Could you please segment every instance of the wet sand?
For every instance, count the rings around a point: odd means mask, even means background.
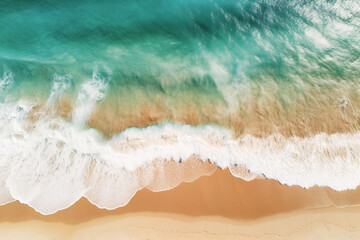
[[[336,192],[328,188],[314,187],[306,190],[296,186],[291,187],[280,184],[275,180],[258,179],[248,182],[234,177],[226,170],[218,170],[211,176],[205,176],[191,183],[183,183],[179,186],[171,190],[162,192],[152,192],[146,189],[140,190],[126,206],[112,211],[100,209],[89,203],[86,199],[82,199],[69,208],[52,215],[44,216],[25,205],[15,202],[0,207],[0,239],[116,239],[120,237],[125,237],[137,239],[182,239],[186,238],[207,239],[238,239],[242,237],[246,239],[258,238],[263,239],[305,239],[309,237],[317,239],[328,239],[334,236],[342,236],[347,239],[360,237],[360,207],[335,208],[330,206],[342,206],[360,204],[360,189],[341,192]]]

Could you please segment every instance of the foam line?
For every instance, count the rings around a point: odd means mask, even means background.
[[[29,115],[38,102],[21,100],[0,103],[0,205],[15,200],[27,204],[43,214],[50,214],[70,206],[83,196],[99,207],[110,209],[125,205],[139,189],[146,187],[155,191],[167,190],[176,186],[183,181],[189,181],[212,172],[199,167],[190,168],[191,176],[179,175],[180,170],[175,167],[164,167],[171,163],[181,166],[194,156],[204,162],[209,161],[222,169],[229,168],[233,175],[249,181],[258,176],[264,176],[288,185],[297,185],[306,188],[316,185],[329,187],[338,191],[356,188],[360,183],[360,152],[360,132],[329,134],[323,133],[308,137],[286,137],[275,133],[271,136],[262,138],[248,135],[235,139],[231,131],[222,127],[211,125],[194,126],[168,122],[143,128],[129,128],[110,139],[104,139],[96,129],[87,129],[85,125],[95,105],[104,99],[112,73],[106,68],[94,67],[92,79],[82,85],[77,99],[72,121],[68,121],[55,115],[48,116],[47,111],[39,111],[38,119],[29,127]],[[69,76],[55,76],[46,107],[55,107],[55,103],[69,86],[71,81]]]

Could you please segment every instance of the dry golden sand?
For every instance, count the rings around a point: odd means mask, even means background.
[[[340,209],[330,208],[295,212],[286,214],[277,215],[272,217],[254,221],[244,221],[229,219],[217,216],[203,217],[192,217],[176,214],[154,213],[149,212],[137,213],[114,216],[107,216],[92,220],[76,225],[68,225],[61,222],[49,222],[34,220],[13,223],[9,222],[0,223],[0,239],[14,240],[31,239],[62,240],[66,239],[83,240],[138,239],[232,239],[272,239],[327,239],[360,239],[360,207],[354,208]]]
[[[172,190],[161,192],[152,192],[146,189],[139,191],[126,207],[110,211],[97,208],[89,203],[86,199],[82,199],[74,205],[69,208],[52,215],[44,216],[36,212],[29,207],[16,202],[0,207],[0,239],[176,239],[360,239],[360,207],[333,208],[327,206],[336,205],[354,205],[360,202],[360,189],[343,192],[336,192],[326,188],[315,187],[307,190],[295,186],[289,187],[272,180],[258,179],[248,182],[234,177],[226,170],[218,170],[212,176],[203,177],[191,183],[184,183]]]

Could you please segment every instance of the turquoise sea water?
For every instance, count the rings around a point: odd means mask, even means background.
[[[183,91],[193,91],[203,93],[213,97],[226,100],[229,89],[223,86],[231,85],[235,88],[243,83],[253,82],[258,85],[273,81],[281,88],[282,84],[288,84],[291,93],[295,90],[301,94],[303,84],[326,87],[328,81],[356,81],[359,74],[360,39],[359,22],[359,7],[356,1],[195,1],[84,1],[5,1],[0,2],[0,64],[4,72],[7,68],[14,73],[16,87],[12,90],[22,95],[47,98],[54,74],[71,74],[75,88],[90,77],[94,65],[99,64],[104,65],[112,71],[112,79],[109,90],[111,95],[129,94],[123,89],[146,91],[150,93],[171,96]],[[281,100],[287,92],[277,92]]]
[[[147,187],[158,191],[173,188],[183,181],[189,181],[209,173],[192,165],[188,170],[181,163],[192,156],[212,163],[223,169],[228,168],[236,176],[250,181],[257,176],[264,176],[288,185],[299,185],[306,188],[316,185],[330,187],[336,190],[355,189],[360,183],[360,4],[358,0],[318,1],[276,0],[261,1],[249,0],[181,0],[155,1],[145,0],[123,1],[19,1],[1,0],[0,8],[0,205],[16,200],[29,205],[44,214],[50,214],[70,206],[82,197],[86,197],[97,206],[109,209],[124,206],[139,189]],[[163,167],[164,161],[172,161],[180,170]],[[193,177],[189,180],[184,176],[190,171]]]

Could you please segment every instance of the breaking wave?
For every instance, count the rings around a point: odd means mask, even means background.
[[[138,190],[146,187],[154,191],[166,190],[174,187],[184,181],[192,181],[200,176],[212,174],[216,169],[209,167],[208,161],[223,169],[229,168],[233,175],[250,181],[258,176],[275,179],[284,184],[300,186],[306,188],[316,185],[330,187],[337,190],[355,189],[360,183],[360,158],[358,150],[360,146],[360,133],[336,134],[329,135],[325,133],[303,138],[299,137],[285,137],[279,134],[275,134],[262,138],[247,135],[236,139],[231,131],[219,126],[211,125],[194,126],[167,122],[143,128],[129,128],[107,140],[95,129],[88,129],[85,124],[95,103],[103,99],[111,76],[108,72],[103,73],[94,67],[92,79],[82,84],[77,98],[72,121],[66,120],[56,115],[54,109],[62,94],[71,84],[71,77],[55,75],[49,98],[44,106],[36,112],[37,118],[29,118],[34,108],[40,103],[22,100],[2,102],[0,108],[0,203],[4,204],[16,200],[29,205],[44,214],[50,214],[68,207],[83,196],[101,208],[113,209],[125,205]]]

